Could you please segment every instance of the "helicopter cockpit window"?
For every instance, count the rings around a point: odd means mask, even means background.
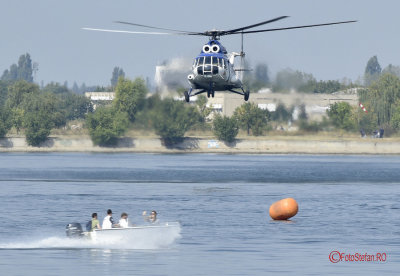
[[[204,61],[204,57],[199,57],[198,60],[196,67],[197,65],[197,70],[198,74],[203,75],[204,73],[204,66],[203,68]]]
[[[215,66],[218,66],[218,58],[217,57],[213,57],[213,59],[211,60],[213,60],[212,64]]]
[[[218,69],[219,66],[223,66],[223,59],[216,57],[211,56],[207,56],[205,57],[201,57],[197,59],[197,63],[195,63],[195,67],[197,67],[197,70],[198,74],[203,75],[213,75],[218,74],[219,70]]]
[[[204,60],[204,68],[203,73],[204,75],[208,75],[212,73],[212,67],[211,63],[212,61],[212,57],[210,56],[206,56]]]
[[[200,57],[199,60],[199,64],[197,65],[202,66],[204,62],[204,57]]]

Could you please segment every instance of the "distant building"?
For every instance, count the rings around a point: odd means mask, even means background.
[[[275,111],[278,104],[281,103],[287,107],[297,107],[302,104],[304,104],[306,108],[306,112],[311,120],[322,120],[322,118],[331,104],[338,102],[347,102],[353,106],[358,106],[358,97],[356,91],[341,91],[336,93],[330,94],[293,93],[251,93],[250,95],[249,102],[255,103],[259,108],[268,110],[271,112]],[[216,92],[214,98],[208,98],[207,106],[212,108],[215,114],[216,113],[227,116],[232,116],[235,109],[245,103],[243,96],[227,92]]]
[[[114,100],[115,96],[115,92],[85,92],[85,97],[89,98],[91,101],[95,110],[98,105],[104,105],[109,104]]]

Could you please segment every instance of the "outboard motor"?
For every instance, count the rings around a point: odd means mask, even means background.
[[[79,238],[83,236],[83,232],[82,227],[80,223],[71,223],[66,226],[66,233],[67,237],[74,238]]]

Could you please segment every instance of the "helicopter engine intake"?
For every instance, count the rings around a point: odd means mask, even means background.
[[[220,51],[220,47],[217,45],[213,45],[211,49],[213,53],[218,53]]]
[[[210,53],[211,50],[209,45],[204,45],[203,48],[203,52],[206,53]]]

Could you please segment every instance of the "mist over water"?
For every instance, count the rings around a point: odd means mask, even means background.
[[[132,250],[159,250],[173,248],[175,241],[180,238],[181,227],[178,225],[169,229],[160,229],[155,233],[145,233],[140,236],[140,238],[136,237],[132,238],[126,237],[122,239],[118,237],[113,239],[111,238],[99,240],[93,240],[87,237],[83,238],[70,238],[63,236],[33,237],[28,233],[17,238],[13,241],[8,241],[0,244],[0,249],[21,249],[19,250],[28,249],[109,249]]]
[[[400,156],[313,156],[291,155],[226,155],[82,154],[61,153],[43,154],[18,154],[0,154],[0,200],[3,212],[0,230],[0,270],[7,275],[74,275],[88,274],[105,275],[240,275],[293,274],[376,275],[382,272],[395,275],[400,264],[399,244],[400,226],[399,180]],[[143,224],[142,211],[158,210],[160,222],[180,221],[180,226],[169,232],[153,233],[136,240],[107,240],[100,242],[82,239],[70,239],[65,236],[65,227],[68,223],[79,222],[84,226],[92,212],[98,212],[100,222],[108,208],[112,208],[116,221],[122,212],[127,212],[132,223]],[[299,202],[299,213],[289,222],[272,221],[268,216],[268,208],[271,203],[286,197],[293,197]],[[387,253],[387,261],[383,263],[330,263],[328,254],[335,250],[348,253]]]

